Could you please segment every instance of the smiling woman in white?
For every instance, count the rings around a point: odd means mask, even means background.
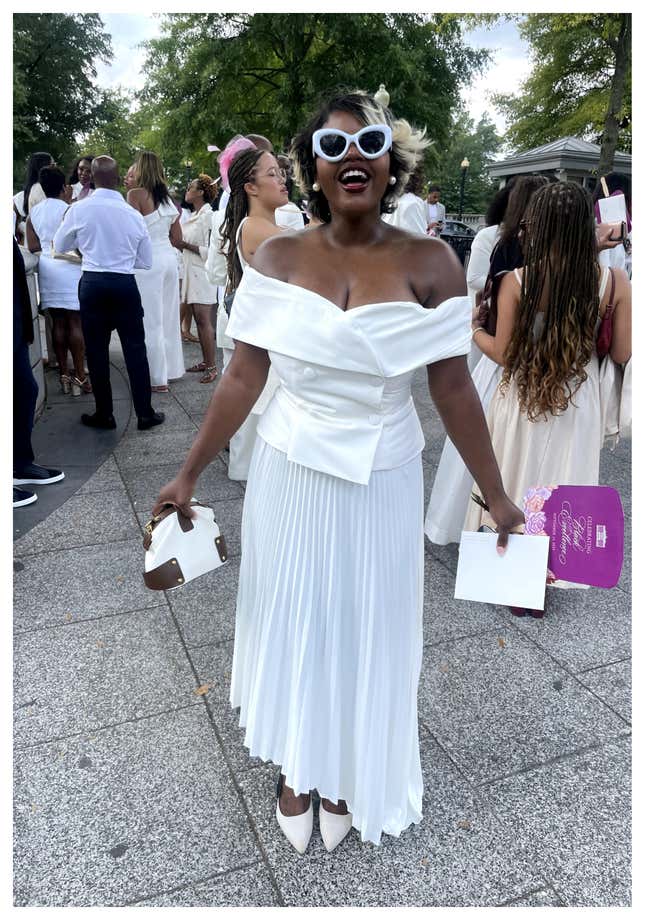
[[[480,405],[466,369],[470,310],[462,267],[447,245],[391,227],[380,219],[404,187],[424,148],[422,136],[361,92],[334,98],[293,142],[298,182],[321,225],[302,233],[277,234],[262,244],[238,286],[227,331],[236,350],[215,392],[199,435],[177,477],[161,491],[155,513],[168,501],[186,510],[200,472],[242,423],[265,385],[270,367],[280,381],[259,422],[245,496],[231,694],[251,754],[280,765],[275,820],[293,846],[303,853],[313,828],[312,789],[320,793],[319,824],[324,845],[332,851],[354,826],[363,840],[379,844],[382,833],[397,835],[422,817],[423,784],[419,750],[416,701],[423,646],[423,435],[410,393],[414,370],[427,363],[430,389],[445,424],[471,466],[505,541],[510,527],[524,518],[503,492]]]
[[[411,380],[417,367],[468,352],[470,311],[467,297],[452,298],[431,311],[413,302],[373,303],[343,311],[319,294],[262,275],[247,266],[226,334],[235,340],[267,349],[280,385],[260,421],[244,505],[242,557],[231,692],[251,754],[279,763],[297,794],[314,786],[332,802],[344,797],[364,840],[379,843],[381,831],[397,835],[411,823],[421,821],[422,780],[418,746],[416,698],[422,651],[423,576],[423,482],[421,454],[425,441],[411,395]]]

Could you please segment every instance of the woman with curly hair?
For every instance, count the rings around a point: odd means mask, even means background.
[[[169,392],[168,381],[181,378],[185,370],[180,330],[178,271],[176,253],[182,238],[179,215],[170,197],[161,159],[152,151],[140,151],[134,166],[132,184],[127,193],[127,202],[143,215],[152,244],[152,265],[150,269],[136,271],[135,276],[141,297],[144,313],[143,318],[152,392]]]
[[[507,492],[519,505],[530,487],[553,484],[598,485],[600,452],[604,433],[600,401],[599,370],[596,341],[600,323],[609,303],[613,305],[613,334],[609,358],[621,365],[631,357],[631,285],[624,270],[600,268],[591,195],[576,182],[559,182],[540,189],[531,200],[522,227],[523,268],[506,274],[499,291],[496,334],[491,336],[475,322],[472,335],[483,353],[503,368],[501,381],[491,399],[487,416],[493,446]],[[485,519],[483,509],[471,502],[464,525],[465,530],[477,530]],[[515,615],[524,615],[525,611],[513,608]],[[537,617],[543,611],[531,611]]]
[[[200,383],[207,384],[213,382],[217,376],[215,360],[215,335],[212,322],[213,307],[217,299],[217,287],[208,280],[205,267],[210,239],[213,213],[211,205],[217,194],[217,186],[208,174],[199,174],[187,187],[185,201],[195,209],[181,227],[183,238],[176,246],[183,252],[184,266],[181,295],[181,302],[189,306],[195,318],[202,354],[202,361],[188,368],[188,372],[201,373]]]
[[[251,754],[280,765],[275,818],[290,843],[303,854],[313,830],[313,789],[320,793],[319,823],[324,846],[331,851],[354,826],[364,839],[379,844],[382,833],[397,835],[422,819],[422,781],[417,722],[417,692],[423,647],[423,435],[410,393],[414,370],[427,364],[429,388],[447,428],[473,472],[499,526],[502,553],[510,532],[524,517],[504,493],[478,397],[467,372],[470,309],[462,266],[447,244],[389,226],[380,216],[392,210],[422,155],[424,137],[362,91],[333,97],[294,140],[292,153],[297,181],[320,225],[306,231],[273,235],[258,248],[237,289],[227,332],[236,342],[234,354],[213,396],[197,438],[176,478],[161,490],[155,511],[170,502],[188,513],[198,476],[243,422],[264,387],[271,363],[281,381],[260,421],[245,495],[231,693]]]

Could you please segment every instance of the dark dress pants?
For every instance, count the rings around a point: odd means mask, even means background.
[[[85,342],[87,363],[96,405],[97,415],[105,419],[113,414],[113,406],[109,362],[109,345],[112,331],[116,330],[120,338],[129,379],[135,411],[139,418],[144,418],[152,415],[150,374],[146,350],[141,299],[134,275],[106,272],[92,272],[84,271],[79,282],[79,298],[82,328]]]
[[[23,342],[13,351],[13,466],[14,472],[19,472],[34,462],[34,455],[31,443],[31,436],[38,393],[38,385],[33,375],[29,353],[28,345]]]

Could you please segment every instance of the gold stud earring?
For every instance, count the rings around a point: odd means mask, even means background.
[[[319,192],[320,190],[320,185],[316,180],[312,185],[312,190],[315,192]]]

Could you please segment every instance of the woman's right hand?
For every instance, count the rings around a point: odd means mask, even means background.
[[[194,493],[195,482],[179,474],[161,489],[156,502],[152,510],[153,517],[160,513],[165,505],[170,504],[176,507],[186,516],[190,518],[194,517],[194,510],[189,506]]]

